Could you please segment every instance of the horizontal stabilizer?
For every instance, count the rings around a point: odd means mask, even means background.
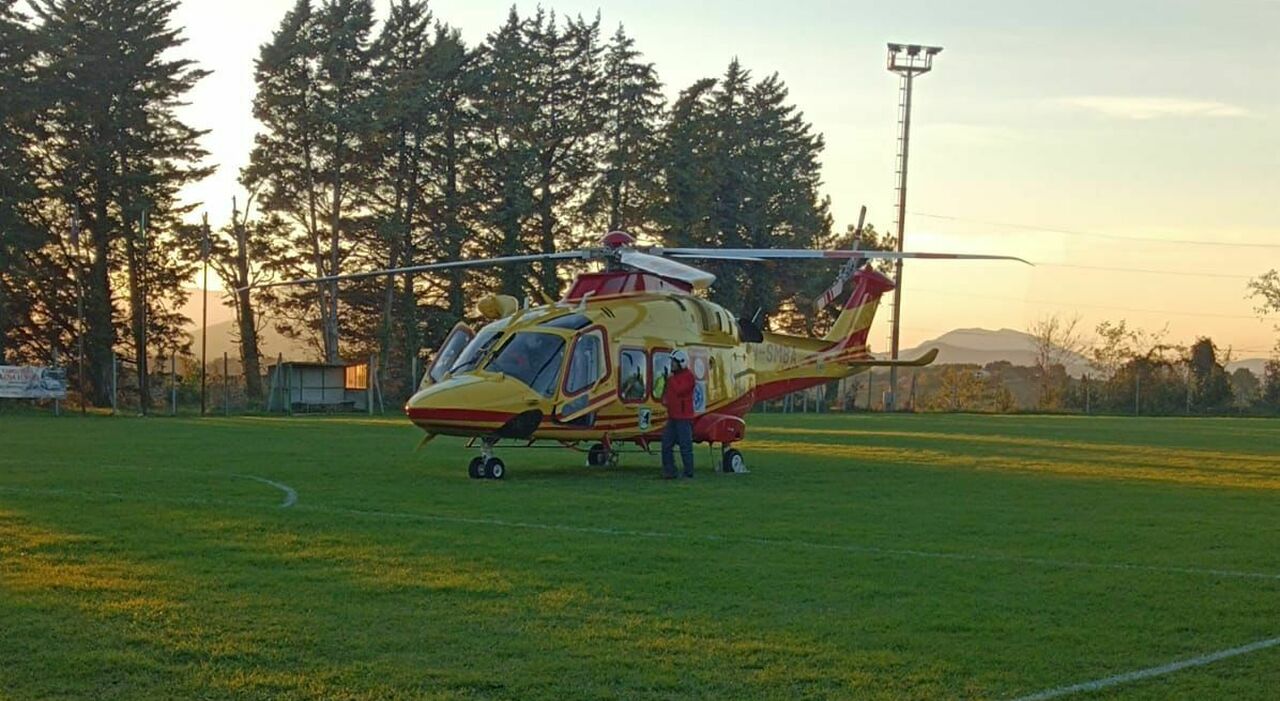
[[[907,360],[879,360],[859,361],[850,363],[850,365],[865,367],[919,367],[928,365],[935,360],[939,352],[937,348],[933,348],[920,357],[915,359]]]

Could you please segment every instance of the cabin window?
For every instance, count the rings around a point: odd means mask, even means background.
[[[360,364],[345,367],[345,376],[344,389],[349,390],[368,390],[368,364]]]
[[[553,334],[534,332],[518,332],[509,339],[486,366],[489,371],[501,373],[525,384],[543,396],[551,396],[554,392],[559,375],[565,342],[563,338]]]
[[[669,350],[655,350],[652,357],[653,371],[653,376],[652,395],[655,400],[662,400],[665,390],[668,377],[669,379],[671,362],[670,358],[671,354]]]
[[[574,395],[594,385],[604,376],[605,370],[603,337],[601,331],[595,330],[586,333],[578,337],[573,349],[564,388],[566,395]]]
[[[644,401],[648,392],[647,369],[647,358],[645,352],[639,349],[623,349],[620,354],[619,373],[619,395],[624,402],[635,402]]]

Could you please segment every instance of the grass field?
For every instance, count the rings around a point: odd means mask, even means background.
[[[414,454],[417,430],[397,419],[149,419],[0,416],[0,699],[312,699],[1021,698],[1280,637],[1280,421],[1049,417],[757,415],[750,420],[747,475],[714,475],[702,449],[697,480],[661,482],[654,457],[628,455],[616,470],[585,469],[579,455],[559,450],[500,451],[510,470],[505,482],[468,480],[461,442],[441,440]],[[1144,699],[1274,699],[1280,692],[1280,646],[1264,643],[1251,652],[1070,697]]]

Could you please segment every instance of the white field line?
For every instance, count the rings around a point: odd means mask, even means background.
[[[1280,637],[1256,641],[1245,645],[1166,664],[1072,685],[1053,688],[1015,699],[1014,701],[1043,701],[1082,692],[1090,692],[1117,685],[1169,674],[1188,668],[1204,666],[1222,660],[1259,651],[1280,645]]]
[[[279,508],[288,508],[296,504],[298,500],[298,496],[297,491],[287,485],[264,478],[251,475],[234,475],[272,486],[284,492],[284,499]]]
[[[483,517],[450,516],[405,512],[354,509],[303,504],[294,510],[389,519],[583,534],[615,537],[737,544],[842,552],[878,556],[929,559],[966,562],[1028,564],[1047,567],[1145,572],[1280,581],[1280,573],[1213,568],[1170,566],[1064,560],[1011,555],[942,552],[849,544],[818,543],[808,541],[708,534],[704,535],[515,521]],[[257,506],[248,502],[197,498],[151,498],[117,493],[61,489],[6,487],[0,486],[0,492],[69,496],[219,506]],[[294,505],[287,500],[280,508]]]

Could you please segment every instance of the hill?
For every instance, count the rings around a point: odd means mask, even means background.
[[[1027,333],[1011,329],[990,330],[977,328],[966,328],[953,330],[910,349],[900,350],[900,357],[907,358],[917,357],[934,348],[940,352],[934,364],[974,364],[982,366],[999,361],[1007,361],[1015,365],[1030,366],[1035,364],[1035,338]],[[1089,362],[1084,356],[1072,353],[1066,365],[1068,373],[1077,376],[1089,371]]]

